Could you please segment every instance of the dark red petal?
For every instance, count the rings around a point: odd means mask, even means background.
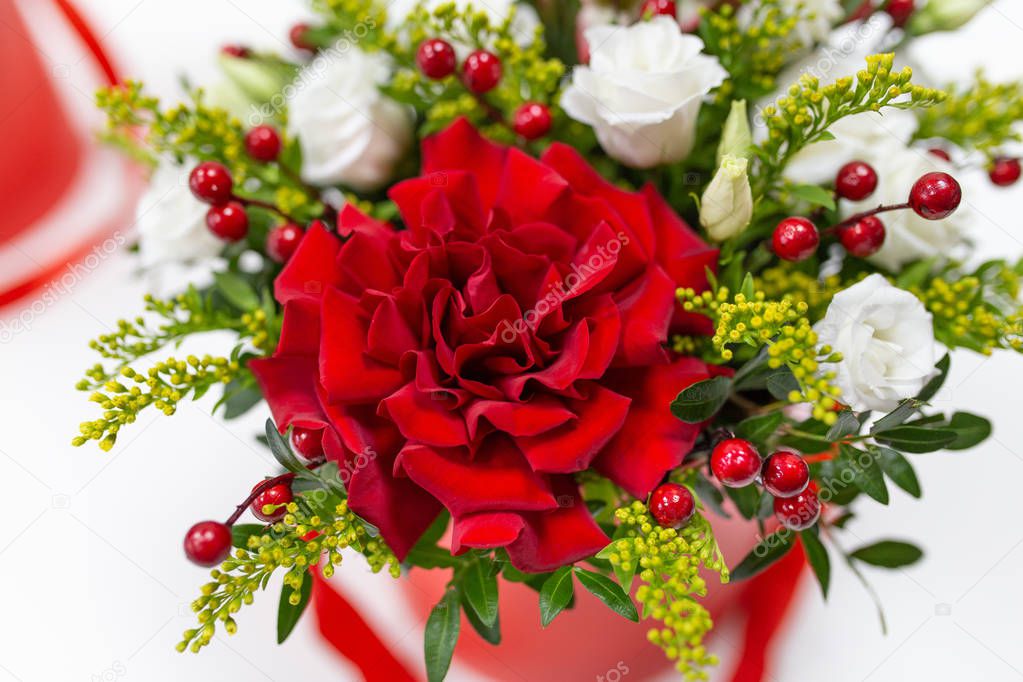
[[[483,511],[539,510],[555,508],[557,504],[549,489],[549,483],[530,469],[518,449],[504,437],[495,435],[488,439],[472,459],[466,449],[444,449],[412,444],[405,446],[399,456],[398,464],[412,480],[435,496],[456,516]]]
[[[442,506],[424,490],[405,478],[395,478],[392,474],[393,462],[382,454],[368,459],[366,464],[352,473],[349,485],[349,506],[352,511],[378,528],[383,538],[399,560],[403,559],[440,512]]]
[[[282,429],[294,423],[307,426],[326,423],[326,418],[316,394],[317,369],[316,358],[308,356],[293,356],[250,360],[249,367],[258,383],[269,405],[276,424]]]
[[[471,436],[476,434],[479,420],[485,420],[499,430],[513,436],[534,436],[544,433],[575,419],[575,415],[565,405],[560,399],[544,394],[536,394],[528,401],[521,403],[502,401],[478,400],[469,405],[465,413]]]
[[[585,470],[601,450],[619,430],[625,421],[631,399],[597,385],[588,386],[589,395],[583,400],[566,400],[566,405],[576,413],[576,419],[552,431],[533,437],[521,437],[515,440],[534,470],[550,473],[571,473]]]
[[[299,355],[314,356],[318,353],[320,342],[320,305],[318,301],[307,299],[294,299],[284,306],[281,336],[274,356],[295,356]]]
[[[454,518],[451,542],[451,551],[453,555],[459,555],[471,549],[486,549],[506,546],[517,539],[525,524],[520,514],[510,512],[483,512]]]
[[[485,139],[465,118],[459,118],[442,132],[424,139],[422,144],[423,174],[437,184],[444,181],[446,171],[467,171],[475,176],[484,208],[489,211],[495,204],[504,171],[504,166],[508,148]]]
[[[496,207],[504,211],[513,224],[542,220],[546,216],[549,209],[565,191],[569,191],[569,184],[555,170],[523,152],[513,148],[507,154],[503,178],[496,201]]]
[[[394,392],[404,383],[401,373],[396,369],[371,358],[366,354],[366,338],[369,321],[365,312],[354,298],[331,287],[323,296],[322,319],[323,326],[320,353],[320,373],[321,381],[330,402],[363,402],[381,398]]]
[[[638,279],[616,296],[622,319],[621,343],[613,363],[617,366],[640,366],[662,363],[667,357],[663,347],[667,340],[669,326],[674,313],[676,301],[675,296],[676,287],[660,267],[651,265],[642,278]]]
[[[545,572],[594,555],[611,542],[595,522],[586,505],[580,497],[577,486],[571,477],[555,477],[553,488],[559,503],[559,508],[551,511],[535,513],[526,513],[522,515],[525,525],[516,540],[506,547],[513,566],[525,572]]]
[[[437,399],[437,393],[425,393],[418,390],[413,383],[409,383],[382,401],[379,410],[380,414],[386,416],[394,423],[405,438],[411,441],[439,447],[453,447],[468,444],[469,440],[465,422],[460,412],[450,410],[447,401]]]
[[[633,402],[622,428],[594,461],[594,468],[623,487],[633,496],[643,499],[662,479],[666,472],[678,466],[691,449],[700,430],[700,425],[683,423],[671,414],[669,405],[681,390],[710,376],[705,364],[694,358],[680,358],[670,365],[611,371],[605,384],[617,392],[632,397]]]
[[[309,229],[296,250],[274,283],[275,298],[283,305],[295,299],[308,299],[319,300],[327,288],[341,284],[341,274],[337,267],[336,262],[340,244],[337,238],[331,234],[319,223],[315,222]]]

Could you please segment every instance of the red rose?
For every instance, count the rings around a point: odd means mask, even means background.
[[[676,286],[705,287],[705,268],[715,266],[716,252],[703,244],[652,188],[633,194],[608,185],[572,148],[554,144],[540,160],[485,140],[464,120],[423,143],[423,176],[397,184],[390,192],[408,229],[401,232],[346,207],[338,219],[342,238],[312,227],[276,282],[275,295],[285,308],[282,335],[275,357],[251,363],[279,425],[323,429],[325,454],[349,473],[350,508],[376,526],[399,557],[404,556],[444,505],[454,518],[452,551],[505,546],[515,566],[526,571],[544,571],[590,556],[609,542],[582,502],[572,474],[592,467],[642,498],[691,450],[698,428],[673,419],[667,405],[680,390],[710,374],[698,359],[671,356],[664,348],[670,330],[704,331],[706,320],[682,314],[675,301]]]

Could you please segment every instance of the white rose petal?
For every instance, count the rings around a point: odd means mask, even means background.
[[[217,255],[225,245],[207,229],[205,217],[209,207],[194,197],[188,186],[189,167],[181,166],[167,160],[160,164],[152,176],[148,187],[139,200],[136,213],[136,224],[138,233],[141,262],[145,268],[167,263],[181,263],[209,258]]]
[[[939,255],[952,255],[965,241],[969,210],[962,204],[954,214],[942,220],[926,220],[910,210],[887,212],[879,215],[886,228],[885,245],[869,260],[889,270],[896,271],[907,262]],[[911,188],[922,175],[933,171],[952,172],[952,168],[941,159],[922,150],[888,145],[884,154],[877,154],[872,163],[879,177],[878,189],[873,195],[860,202],[841,201],[840,212],[843,217],[881,205],[901,204],[907,201]]]
[[[897,407],[900,401],[917,395],[933,374],[938,350],[934,337],[932,316],[914,295],[892,285],[881,275],[874,274],[834,296],[823,320],[816,325],[820,345],[830,346],[844,358],[833,366],[837,373],[835,384],[843,392],[839,399],[855,411],[872,410],[887,412]]]
[[[704,96],[728,76],[716,58],[700,53],[705,45],[698,37],[681,33],[676,22],[669,17],[660,16],[628,27],[598,26],[586,30],[585,38],[591,49],[590,66],[578,66],[574,70],[571,83],[562,96],[561,105],[569,116],[593,127],[603,149],[612,157],[634,168],[647,168],[684,159],[692,149],[695,139],[696,121]]]
[[[324,52],[302,71],[290,87],[288,127],[291,133],[298,136],[303,155],[302,178],[315,185],[343,184],[360,191],[373,190],[383,185],[391,177],[395,165],[411,143],[412,135],[410,115],[406,108],[382,95],[377,86],[389,80],[391,67],[389,58],[381,53],[368,54],[356,48]]]
[[[707,231],[708,235],[713,241],[722,242],[739,234],[749,225],[753,212],[753,203],[752,192],[747,172],[748,159],[725,154],[714,177],[702,195],[699,216],[700,223]]]

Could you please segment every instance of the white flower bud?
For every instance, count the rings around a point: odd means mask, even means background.
[[[740,234],[750,223],[753,211],[753,198],[747,171],[748,167],[748,160],[734,155],[725,155],[713,179],[705,190],[701,199],[700,214],[700,223],[706,230],[711,240],[721,242]]]

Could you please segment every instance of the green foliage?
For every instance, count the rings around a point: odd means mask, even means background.
[[[308,187],[298,178],[297,141],[286,136],[286,131],[280,131],[285,147],[277,161],[268,163],[257,161],[246,154],[244,141],[246,130],[241,122],[226,110],[208,105],[202,90],[189,91],[189,100],[163,110],[159,99],[146,94],[141,83],[131,81],[101,90],[97,94],[97,105],[107,114],[107,127],[103,137],[135,156],[156,164],[161,157],[170,157],[182,165],[211,160],[223,163],[231,172],[235,186],[235,193],[244,198],[267,202],[303,225],[321,215],[324,209],[317,191]]]
[[[365,556],[371,570],[376,573],[386,568],[395,579],[400,575],[399,562],[387,546],[371,532],[371,528],[349,510],[346,502],[324,488],[303,493],[287,506],[287,513],[281,521],[247,537],[245,547],[237,549],[232,557],[210,573],[213,580],[202,587],[200,596],[191,604],[199,620],[199,628],[187,630],[177,648],[197,652],[211,641],[219,621],[230,635],[238,628],[233,617],[242,607],[252,603],[256,593],[265,589],[272,575],[283,569],[287,605],[292,608],[285,608],[283,594],[278,631],[279,640],[288,634],[301,613],[296,611],[308,598],[309,570],[321,570],[325,577],[330,577],[342,560],[342,550],[352,548]]]
[[[776,190],[783,171],[794,155],[811,144],[830,138],[829,127],[842,118],[865,112],[877,112],[886,107],[904,108],[925,107],[941,102],[945,97],[944,93],[912,83],[912,70],[907,67],[893,72],[894,54],[879,54],[867,57],[867,68],[858,72],[854,77],[842,77],[823,87],[817,77],[806,74],[774,103],[764,108],[763,119],[768,131],[767,137],[754,151],[760,162],[755,166],[753,186],[755,198],[760,198]]]
[[[709,613],[697,600],[706,594],[706,582],[699,572],[704,568],[719,574],[723,583],[728,581],[729,573],[713,535],[710,525],[702,515],[697,514],[688,525],[678,530],[656,525],[643,502],[636,501],[618,510],[615,515],[620,525],[611,544],[597,556],[610,561],[621,583],[621,575],[637,575],[641,583],[635,595],[642,608],[642,616],[660,621],[661,625],[648,631],[650,641],[662,648],[668,658],[676,662],[676,668],[691,679],[706,679],[706,673],[702,668],[716,663],[716,657],[707,653],[701,641],[713,626]]]
[[[729,78],[717,91],[717,102],[739,99],[755,100],[774,91],[777,85],[776,78],[790,60],[805,46],[794,32],[800,22],[810,18],[804,7],[785,6],[778,0],[764,0],[755,4],[748,22],[739,22],[734,5],[722,2],[712,9],[701,9],[700,35],[705,44],[707,53],[716,56],[729,74]]]
[[[918,112],[919,126],[914,138],[921,140],[941,138],[968,150],[979,150],[990,158],[998,155],[1000,148],[1010,142],[1023,140],[1016,124],[1023,120],[1023,82],[993,83],[978,71],[973,82],[963,88],[952,84],[948,89],[949,96],[942,102],[933,107]]]
[[[270,353],[279,334],[280,320],[272,301],[244,298],[235,290],[233,302],[218,288],[202,292],[191,286],[187,292],[167,301],[148,295],[145,300],[146,315],[130,320],[119,320],[116,331],[98,337],[89,344],[107,362],[94,365],[77,385],[78,390],[91,392],[90,400],[102,407],[103,413],[99,419],[82,423],[72,445],[79,446],[95,439],[104,451],[112,448],[122,427],[135,422],[142,411],[151,406],[167,415],[174,414],[179,403],[187,397],[198,400],[217,384],[243,391],[250,375],[245,367],[248,359]],[[189,356],[183,359],[172,357],[152,362],[148,356],[194,335],[212,331],[231,331],[239,339],[230,357]],[[225,398],[229,399],[233,393],[225,390]]]

